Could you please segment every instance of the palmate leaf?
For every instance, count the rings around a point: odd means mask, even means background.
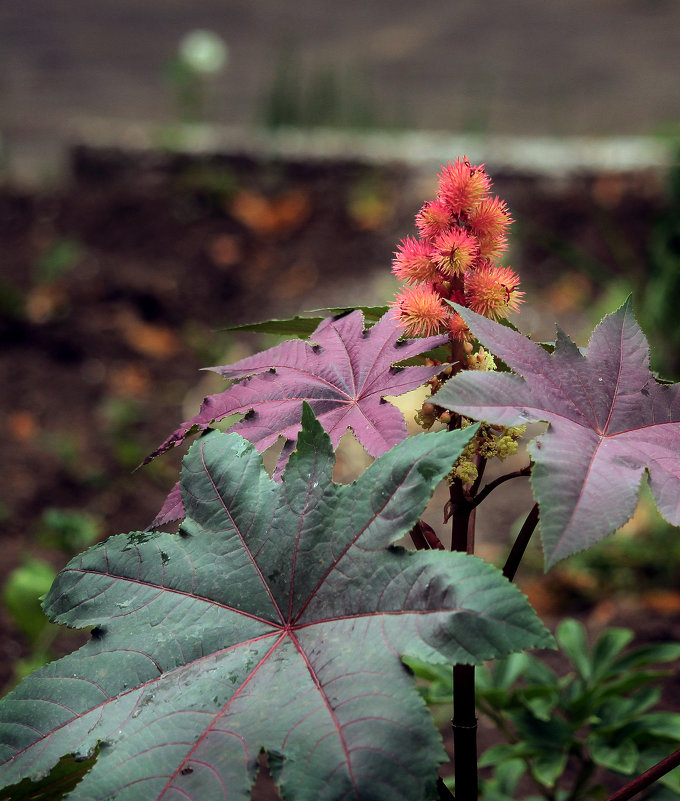
[[[347,428],[351,428],[357,438],[371,455],[378,456],[406,437],[404,417],[393,405],[383,402],[383,396],[402,394],[421,385],[442,369],[435,366],[395,368],[394,364],[448,341],[444,336],[399,341],[402,331],[391,314],[386,314],[369,330],[364,330],[362,313],[357,311],[338,319],[326,318],[311,336],[312,344],[299,340],[290,340],[230,365],[208,368],[228,379],[243,379],[222,392],[205,398],[198,414],[183,424],[151,455],[149,459],[180,443],[191,431],[204,430],[211,423],[237,413],[245,413],[247,417],[229,428],[255,444],[261,452],[283,437],[290,443],[281,462],[285,464],[300,427],[301,400],[308,402],[336,446]]]
[[[65,753],[79,757],[98,751],[96,763],[68,799],[237,801],[249,797],[261,749],[268,751],[270,768],[284,798],[312,801],[421,799],[432,796],[437,763],[445,758],[439,735],[400,657],[404,654],[433,662],[474,662],[553,642],[522,594],[493,567],[475,556],[437,551],[408,552],[392,544],[415,524],[434,487],[469,440],[471,431],[424,434],[405,441],[377,460],[351,487],[331,482],[334,458],[329,437],[306,406],[297,447],[279,484],[270,479],[255,448],[237,435],[212,432],[193,445],[183,462],[182,485],[187,517],[178,534],[146,532],[115,536],[73,560],[58,576],[44,604],[52,620],[78,627],[95,626],[92,639],[80,650],[36,672],[0,703],[0,785],[43,776]]]
[[[432,398],[435,403],[477,419],[509,425],[546,420],[549,429],[531,442],[529,451],[535,463],[530,480],[540,508],[542,535],[547,567],[578,551],[588,548],[623,525],[633,515],[643,474],[648,470],[650,487],[662,516],[674,525],[680,525],[680,386],[657,383],[649,367],[649,346],[634,317],[630,300],[598,324],[584,353],[559,329],[553,355],[523,336],[466,309],[457,308],[476,337],[519,375],[463,372],[450,381]]]
[[[400,395],[421,385],[442,369],[435,366],[395,367],[391,365],[448,342],[447,336],[400,340],[403,331],[390,313],[386,314],[370,329],[364,330],[362,311],[358,310],[338,319],[324,319],[310,338],[313,344],[300,340],[290,340],[233,364],[210,369],[229,379],[243,379],[220,393],[205,398],[198,414],[177,428],[146,461],[179,444],[191,433],[204,430],[212,423],[239,412],[247,417],[228,428],[254,443],[263,452],[282,436],[286,441],[274,475],[278,478],[293,448],[300,425],[301,400],[307,401],[330,436],[335,448],[348,427],[371,456],[379,456],[406,437],[406,426],[402,412],[382,399],[386,395]],[[175,486],[151,527],[156,527],[183,516],[179,488]]]

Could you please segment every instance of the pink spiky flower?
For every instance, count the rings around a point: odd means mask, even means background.
[[[458,313],[454,312],[448,322],[448,329],[452,340],[460,342],[465,342],[472,336],[467,325]]]
[[[433,242],[433,259],[438,269],[445,275],[449,276],[462,275],[471,267],[479,251],[479,246],[475,237],[462,228],[453,228],[439,235]]]
[[[396,316],[400,324],[405,327],[407,334],[417,336],[429,336],[437,334],[447,323],[448,313],[438,293],[424,283],[416,286],[406,287],[398,294],[392,305]]]
[[[505,201],[495,197],[482,200],[468,215],[467,221],[470,228],[480,242],[504,240],[508,227],[513,221]]]
[[[519,277],[510,267],[500,266],[493,266],[489,264],[483,268],[471,271],[465,277],[465,291],[466,305],[475,312],[494,319],[505,317],[511,312],[517,311],[522,300],[524,293],[515,289],[519,284]]]
[[[416,226],[421,236],[426,239],[433,239],[442,234],[450,228],[451,224],[451,214],[448,206],[440,199],[436,199],[425,203],[416,216]]]
[[[443,167],[439,175],[439,198],[448,208],[453,216],[473,210],[486,196],[491,186],[491,181],[484,169],[484,165],[472,166],[467,159],[457,159],[453,164],[449,163]]]
[[[393,261],[392,271],[399,279],[409,283],[433,281],[437,279],[437,269],[432,260],[433,251],[431,245],[408,235],[400,244]]]
[[[482,164],[474,166],[466,159],[459,159],[442,167],[439,176],[439,191],[436,198],[425,203],[416,217],[418,237],[405,237],[395,255],[392,270],[399,279],[411,285],[401,291],[393,303],[397,320],[411,335],[430,335],[447,329],[452,342],[463,346],[470,341],[471,335],[463,320],[446,301],[452,301],[491,318],[498,319],[518,310],[524,293],[518,290],[519,278],[512,269],[497,264],[496,260],[507,247],[506,233],[512,219],[505,203],[498,198],[490,196],[491,181]]]

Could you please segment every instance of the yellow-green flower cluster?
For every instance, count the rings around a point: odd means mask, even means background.
[[[458,479],[464,484],[472,484],[477,479],[478,471],[475,457],[487,460],[494,458],[504,459],[516,453],[518,449],[518,441],[526,430],[526,426],[505,427],[482,422],[476,435],[466,447],[451,471],[450,480]],[[467,418],[461,418],[461,428],[466,428],[474,422]]]

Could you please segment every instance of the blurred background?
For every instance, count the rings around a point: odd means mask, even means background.
[[[175,70],[179,44],[192,30],[207,30],[228,47],[223,63],[212,62],[219,77],[210,84],[202,113],[209,121],[241,125],[272,122],[360,125],[536,136],[650,134],[676,127],[680,114],[680,95],[678,91],[680,8],[674,0],[576,0],[547,3],[530,0],[509,3],[498,0],[424,0],[416,5],[382,0],[347,0],[341,4],[308,0],[289,3],[272,0],[150,0],[141,4],[132,0],[34,0],[29,4],[3,3],[0,12],[0,122],[8,139],[19,143],[40,134],[59,135],[80,119],[96,116],[117,120],[167,122],[177,110],[172,84],[182,81]]]
[[[395,291],[390,259],[401,237],[413,232],[413,215],[434,192],[439,164],[464,155],[485,164],[515,218],[508,260],[521,276],[528,303],[515,321],[522,330],[550,340],[556,319],[583,345],[585,333],[633,289],[637,314],[656,349],[654,367],[668,377],[680,378],[680,331],[675,323],[680,290],[680,183],[676,156],[680,126],[680,4],[674,0],[518,0],[422,0],[417,5],[379,0],[281,2],[277,0],[36,0],[0,3],[0,409],[6,430],[0,463],[0,515],[3,556],[0,565],[0,687],[74,642],[43,621],[36,600],[66,559],[100,537],[148,526],[176,478],[178,451],[133,474],[141,460],[222,383],[199,368],[235,360],[274,341],[219,331],[226,326],[320,307],[389,302]],[[605,622],[651,609],[667,615],[663,637],[678,636],[680,549],[666,546],[677,541],[646,498],[626,531],[552,573],[549,593],[542,582],[538,547],[523,586],[549,614],[566,609]],[[530,504],[529,492],[513,487],[482,525],[480,540],[488,558],[503,561],[515,521]],[[349,477],[358,457],[350,441],[338,478]],[[431,524],[442,528],[440,509],[432,513]]]

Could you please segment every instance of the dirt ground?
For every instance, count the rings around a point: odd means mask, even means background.
[[[0,193],[0,413],[6,425],[0,468],[3,559],[0,563],[0,585],[28,553],[42,557],[59,569],[67,557],[38,539],[47,509],[87,512],[98,521],[100,536],[144,528],[153,518],[175,478],[179,451],[133,473],[141,460],[221,382],[214,375],[197,373],[201,367],[235,360],[259,345],[252,336],[216,332],[222,327],[328,305],[388,302],[395,288],[388,269],[398,239],[412,231],[414,213],[433,188],[398,165],[379,169],[354,163],[257,163],[237,156],[207,159],[80,149],[73,153],[70,184],[47,194],[29,194],[4,187]],[[620,252],[637,264],[646,258],[649,231],[668,203],[662,176],[650,173],[623,175],[581,175],[557,184],[532,175],[495,175],[495,190],[508,201],[516,221],[512,260],[530,300],[517,321],[523,329],[550,337],[549,320],[557,319],[570,331],[585,320],[582,309],[596,307],[613,277],[632,280]],[[593,624],[633,625],[642,640],[680,639],[679,608],[653,613],[634,605],[597,609]],[[0,688],[10,679],[14,660],[27,654],[27,644],[4,610],[0,614]],[[680,682],[668,688],[665,703],[680,710]],[[78,641],[72,636],[56,640],[55,651],[71,650]],[[505,522],[491,517],[484,525],[497,536]],[[593,616],[593,609],[577,609],[581,617]]]

